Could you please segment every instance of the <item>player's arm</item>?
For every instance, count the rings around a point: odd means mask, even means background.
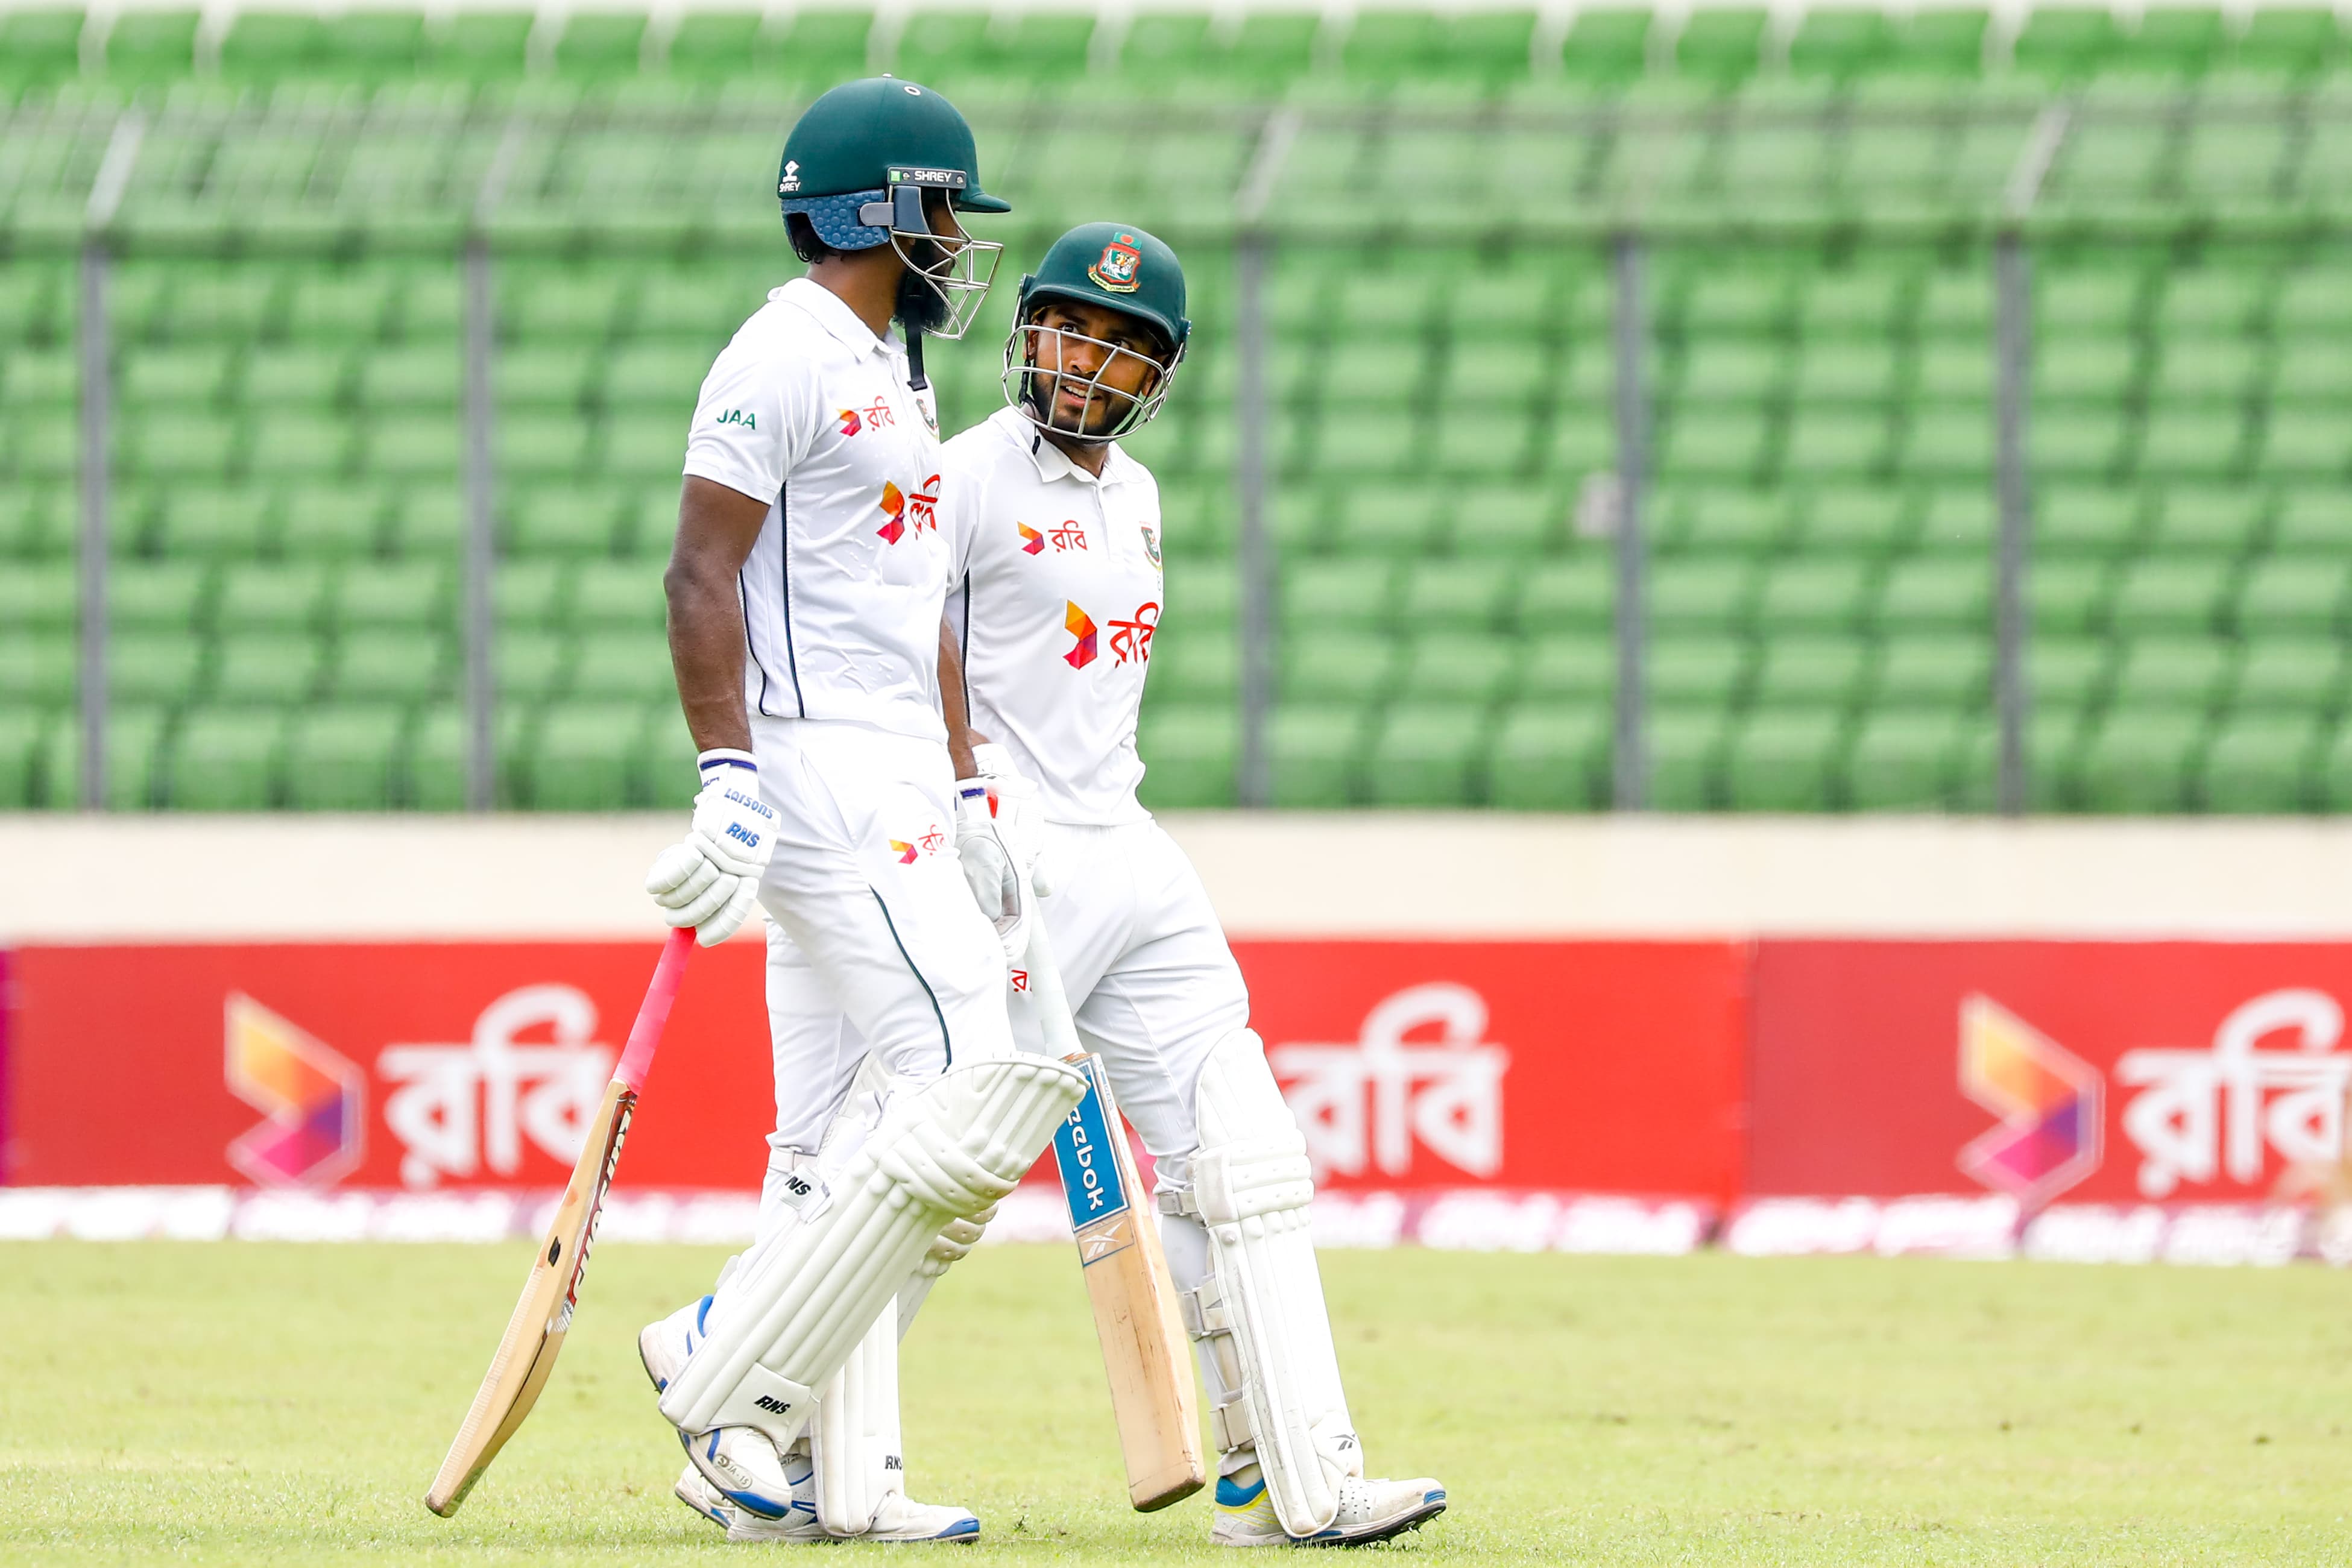
[[[773,847],[774,810],[761,798],[743,692],[744,620],[737,577],[764,523],[768,505],[717,481],[689,474],[682,487],[679,524],[665,580],[671,658],[682,707],[697,747],[701,781],[688,837],[664,852],[648,873],[646,885],[672,926],[692,926],[705,946],[726,940],[749,916]]]
[[[677,535],[664,580],[667,610],[667,637],[681,706],[698,751],[723,749],[749,752],[752,745],[743,692],[743,664],[746,632],[738,578],[764,523],[769,505],[698,475],[684,479]]]
[[[975,778],[981,771],[972,748],[987,742],[987,737],[971,727],[968,697],[958,640],[953,625],[943,617],[940,628],[939,670],[942,712],[948,737],[948,747],[957,779]]]

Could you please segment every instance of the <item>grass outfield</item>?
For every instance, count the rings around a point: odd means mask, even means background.
[[[2352,1279],[2319,1269],[2217,1271],[1919,1261],[1568,1259],[1406,1251],[1330,1255],[1325,1263],[1358,1423],[1382,1473],[1435,1472],[1452,1490],[1453,1511],[1394,1549],[1430,1556],[1601,1563],[2316,1563],[2352,1562]],[[296,1563],[367,1556],[441,1563],[673,1563],[731,1550],[668,1496],[679,1459],[634,1361],[634,1331],[709,1279],[719,1253],[616,1244],[599,1251],[565,1357],[537,1412],[453,1522],[428,1516],[419,1500],[510,1309],[527,1256],[515,1248],[53,1243],[0,1245],[0,1561]],[[1151,1517],[1128,1511],[1088,1317],[1066,1249],[1013,1246],[978,1253],[943,1284],[906,1349],[909,1469],[918,1496],[974,1506],[988,1542],[954,1560],[1212,1561],[1204,1497]]]

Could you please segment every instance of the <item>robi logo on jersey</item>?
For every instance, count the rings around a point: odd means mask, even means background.
[[[1083,669],[1097,658],[1097,628],[1093,621],[1073,601],[1066,601],[1065,628],[1076,638],[1074,646],[1061,656],[1075,669]]]
[[[929,475],[911,496],[900,491],[894,483],[886,482],[879,506],[888,519],[877,532],[887,543],[896,544],[910,527],[919,533],[926,528],[937,533],[936,507],[939,497],[940,474]]]

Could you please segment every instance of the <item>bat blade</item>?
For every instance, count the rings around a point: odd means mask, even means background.
[[[1150,1512],[1187,1498],[1206,1484],[1197,1397],[1187,1341],[1155,1219],[1142,1203],[1144,1195],[1101,1060],[1081,1052],[1069,1058],[1086,1071],[1089,1091],[1056,1134],[1054,1146],[1108,1375],[1132,1507]]]
[[[427,1492],[425,1504],[435,1514],[450,1518],[531,1410],[555,1364],[573,1315],[602,1206],[611,1182],[652,1056],[669,1010],[695,934],[689,928],[671,933],[613,1080],[607,1087],[550,1226],[541,1239],[520,1299],[478,1389]]]

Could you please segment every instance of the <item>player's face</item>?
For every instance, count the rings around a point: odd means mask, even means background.
[[[1134,405],[1149,396],[1161,376],[1157,337],[1138,319],[1116,309],[1087,303],[1054,300],[1046,302],[1033,319],[1030,335],[1034,364],[1053,375],[1044,378],[1050,404],[1045,412],[1047,426],[1077,434],[1100,434],[1116,426]]]

